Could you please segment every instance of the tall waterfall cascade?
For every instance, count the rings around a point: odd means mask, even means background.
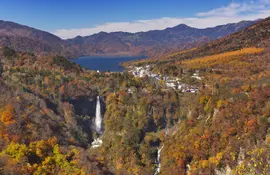
[[[102,122],[101,109],[100,98],[98,95],[97,99],[96,108],[95,120],[95,124],[96,132],[101,133],[102,126]]]
[[[95,129],[97,133],[101,134],[102,132],[102,122],[101,107],[100,98],[98,95],[97,97],[96,110],[94,124],[95,122]],[[100,147],[102,143],[102,136],[97,138],[92,142],[92,147],[95,148]]]
[[[158,175],[160,172],[161,167],[160,156],[162,150],[164,146],[164,144],[162,147],[158,149],[158,153],[156,163],[157,161],[157,167],[155,171],[154,175]]]

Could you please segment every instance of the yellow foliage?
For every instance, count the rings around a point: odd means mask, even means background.
[[[217,108],[220,109],[220,108],[225,106],[229,103],[228,102],[223,100],[219,100],[217,103]]]
[[[194,144],[195,149],[199,149],[199,141],[196,141]]]
[[[270,143],[270,137],[269,135],[266,139],[266,141],[269,145]]]
[[[52,148],[56,145],[57,141],[57,138],[55,137],[53,137],[47,140],[42,140],[30,143],[30,149],[36,153],[36,155],[40,157],[41,158],[45,158],[47,156],[48,152],[51,152]]]
[[[236,159],[236,154],[233,152],[231,152],[230,155],[233,161],[237,160]]]
[[[207,168],[209,165],[209,161],[207,160],[202,160],[201,163],[201,167],[203,168]]]
[[[208,101],[210,97],[208,96],[201,96],[200,99],[200,104],[206,104]]]
[[[223,153],[218,153],[215,157],[211,157],[209,158],[209,162],[214,164],[217,165],[218,165],[223,157]]]
[[[215,55],[208,56],[197,58],[190,60],[186,60],[182,62],[185,65],[189,67],[196,68],[205,67],[209,67],[217,64],[221,64],[224,62],[234,61],[235,57],[237,57],[250,54],[254,54],[262,52],[265,49],[261,48],[246,48],[239,50],[235,51],[227,52]],[[177,63],[180,64],[181,62]]]
[[[8,155],[16,161],[19,161],[29,153],[27,146],[24,144],[19,144],[12,142],[0,153],[0,157],[4,155]]]

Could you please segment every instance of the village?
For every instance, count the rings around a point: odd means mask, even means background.
[[[164,76],[159,74],[153,73],[151,70],[151,66],[149,65],[147,65],[143,67],[130,67],[129,69],[129,73],[133,74],[136,77],[141,77],[139,78],[147,77],[155,79],[158,82],[163,81],[166,88],[171,88],[175,90],[178,90],[184,93],[197,93],[198,91],[198,87],[197,87],[183,83],[181,82],[181,78],[169,76]],[[192,78],[194,78],[198,80],[202,80],[202,77],[199,76],[199,72],[197,72],[192,75]]]

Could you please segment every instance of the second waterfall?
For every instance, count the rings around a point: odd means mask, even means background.
[[[163,149],[164,145],[162,147],[158,149],[157,160],[156,161],[157,163],[157,167],[155,171],[154,175],[158,175],[160,172],[161,166],[161,162],[160,158],[162,149]]]

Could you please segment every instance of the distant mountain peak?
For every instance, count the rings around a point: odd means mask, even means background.
[[[108,35],[110,33],[102,31],[97,34],[99,35]]]
[[[78,35],[73,39],[79,38],[83,38],[83,36],[79,35]]]
[[[193,28],[185,24],[180,24],[178,25],[173,27],[169,27],[164,30],[182,30],[191,29]]]
[[[185,24],[180,24],[172,28],[185,28],[183,29],[189,28],[193,28]]]

